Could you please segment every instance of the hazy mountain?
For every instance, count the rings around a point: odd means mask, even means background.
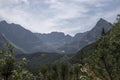
[[[70,43],[72,40],[72,36],[68,35],[63,34],[65,33],[59,32],[52,32],[47,34],[35,33],[36,36],[37,34],[37,38],[38,37],[42,40],[46,42],[48,42],[46,43],[52,46],[56,49],[64,45],[65,44]]]
[[[50,47],[45,43],[33,34],[31,31],[27,30],[21,26],[17,24],[11,23],[13,24],[9,24],[5,21],[1,21],[0,24],[0,33],[4,35],[9,42],[11,42],[14,46],[15,47],[16,47],[27,53],[28,51],[29,53],[36,52],[40,52],[38,51],[43,52],[54,52],[56,51],[51,48],[53,47]]]
[[[111,29],[111,27],[110,23],[105,20],[101,18],[97,23],[94,28],[89,31],[88,31],[84,33],[80,33],[76,34],[73,38],[73,41],[71,43],[63,45],[63,46],[58,49],[61,50],[67,53],[74,53],[81,49],[89,44],[93,43],[94,42],[100,38],[103,28],[104,29],[106,33],[107,32]]]
[[[112,27],[110,23],[105,20],[101,18],[97,23],[94,28],[87,33],[82,39],[79,44],[80,49],[86,46],[87,45],[92,43],[99,39],[101,35],[103,28],[106,34],[109,30],[110,32],[110,30]],[[82,43],[85,45],[80,44]]]
[[[0,49],[3,49],[3,51],[6,47],[6,45],[8,42],[2,34],[0,32]]]
[[[80,41],[89,31],[82,33],[77,33],[73,38],[74,41]]]
[[[1,21],[0,24],[0,33],[2,33],[10,43],[14,45],[16,48],[21,50],[25,52],[31,52],[29,53],[38,52],[56,52],[63,53],[61,52],[66,53],[74,53],[81,49],[89,44],[90,44],[96,41],[101,35],[101,33],[104,28],[105,32],[108,32],[111,28],[111,27],[110,23],[103,19],[100,19],[97,23],[94,28],[89,31],[82,33],[78,33],[73,37],[69,35],[65,35],[64,33],[60,32],[52,32],[48,34],[44,34],[38,33],[33,34],[31,31],[25,29],[21,26],[16,24],[9,24],[5,21]]]
[[[81,49],[89,44],[90,44],[96,41],[101,35],[102,30],[104,29],[106,33],[107,32],[111,29],[111,27],[110,23],[105,20],[101,18],[97,23],[94,28],[89,31],[82,33],[78,33],[73,37],[69,35],[65,35],[64,33],[60,32],[53,32],[48,34],[44,34],[36,33],[34,34],[42,40],[46,42],[48,43],[46,44],[48,44],[56,49],[61,52],[68,53],[74,53]]]
[[[19,49],[15,46],[14,45],[14,44],[7,40],[7,39],[4,34],[1,34],[0,32],[0,50],[8,50],[8,49],[7,45],[10,44],[12,44],[14,47],[14,52],[18,54],[24,53],[24,51],[21,51],[23,50],[19,48]]]

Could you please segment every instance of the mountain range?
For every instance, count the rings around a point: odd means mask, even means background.
[[[105,32],[108,32],[111,28],[111,27],[110,23],[105,20],[101,18],[97,23],[94,28],[89,31],[82,33],[78,33],[74,36],[66,35],[64,33],[60,32],[52,32],[47,34],[35,33],[32,32],[24,28],[20,25],[12,23],[10,24],[5,21],[1,21],[0,24],[0,48],[2,49],[6,42],[11,44],[17,49],[25,53],[29,53],[42,52],[46,52],[50,53],[54,52],[61,53],[65,53],[69,54],[71,53],[75,53],[80,50],[84,47],[94,42],[98,39],[100,38],[102,30],[104,29]]]
[[[47,45],[46,44],[45,42],[41,40],[37,37],[30,31],[17,24],[12,23],[10,24],[5,21],[1,21],[0,24],[0,32],[3,36],[4,34],[4,36],[8,42],[14,46],[16,48],[24,52],[25,53],[32,53],[41,51],[42,52],[50,52],[54,51],[54,52],[56,51]]]
[[[111,28],[111,24],[105,20],[101,18],[97,23],[94,28],[89,31],[82,33],[78,33],[74,36],[73,37],[69,35],[65,35],[64,33],[60,32],[54,32],[47,34],[35,33],[40,39],[46,42],[51,45],[55,49],[64,53],[75,53],[80,50],[84,47],[94,42],[99,39],[99,38],[101,35],[103,28],[105,32],[108,32]]]

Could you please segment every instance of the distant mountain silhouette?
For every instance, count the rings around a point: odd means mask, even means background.
[[[8,40],[7,39],[4,34],[1,34],[0,32],[0,50],[8,50],[8,49],[7,45],[10,44],[14,46],[15,45]],[[22,54],[21,53],[23,54],[25,52],[21,50],[23,49],[19,49],[16,47],[14,47],[14,52],[18,54]]]
[[[89,31],[82,33],[78,33],[73,37],[69,35],[65,35],[64,33],[60,32],[52,32],[48,34],[35,33],[36,36],[37,34],[37,38],[38,37],[42,40],[46,42],[53,47],[55,48],[53,49],[56,49],[61,52],[68,53],[74,53],[81,49],[89,44],[90,44],[96,41],[101,35],[102,30],[104,29],[106,33],[107,32],[111,29],[111,25],[105,20],[101,18],[97,23],[94,28]]]
[[[82,33],[78,33],[73,37],[69,35],[65,35],[64,33],[60,32],[53,32],[46,34],[37,33],[33,33],[30,31],[17,24],[11,23],[13,24],[9,24],[5,21],[1,21],[0,24],[0,43],[5,42],[4,38],[5,39],[13,45],[13,46],[22,51],[25,53],[29,53],[42,52],[50,52],[50,53],[52,52],[67,53],[67,54],[74,53],[80,50],[84,47],[94,42],[100,38],[103,28],[105,32],[108,32],[111,28],[111,27],[110,23],[105,20],[101,18],[97,23],[94,28],[89,31]],[[0,46],[2,48],[1,46],[3,45]]]
[[[50,47],[44,43],[45,42],[41,40],[32,33],[31,31],[27,30],[21,26],[17,24],[11,23],[13,24],[9,24],[5,21],[1,21],[0,24],[0,33],[6,37],[6,39],[14,45],[14,47],[16,47],[20,49],[26,53],[41,52],[39,51],[44,52],[55,52],[55,50]],[[0,38],[0,42],[2,41]]]
[[[108,32],[111,28],[112,27],[109,22],[108,22],[105,20],[101,18],[97,23],[94,28],[89,31],[88,31],[84,33],[79,33],[75,35],[73,41],[71,43],[63,45],[63,47],[59,48],[59,50],[63,50],[67,53],[73,53],[77,52],[77,51],[82,49],[84,47],[94,42],[100,38],[103,28],[105,32]]]
[[[37,38],[38,37],[42,40],[46,42],[48,42],[46,43],[52,46],[56,49],[62,46],[67,43],[70,43],[72,41],[72,37],[69,35],[65,35],[64,33],[60,32],[52,32],[47,34],[35,33],[36,36],[37,34]]]
[[[4,50],[4,48],[5,50],[8,42],[2,34],[0,32],[0,49]]]

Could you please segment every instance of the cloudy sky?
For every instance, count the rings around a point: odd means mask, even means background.
[[[25,28],[31,30],[32,32],[47,33],[54,31],[62,32],[73,35],[76,33],[83,32],[90,30],[96,23],[100,18],[103,18],[110,22],[114,22],[117,14],[120,13],[120,0],[0,0],[0,20],[5,20],[9,22],[10,23],[16,23],[21,25]]]

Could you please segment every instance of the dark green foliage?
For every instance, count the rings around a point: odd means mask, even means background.
[[[120,78],[119,73],[120,75],[120,63],[119,65],[120,61],[120,48],[119,50],[120,46],[120,22],[119,20],[114,24],[112,29],[108,35],[103,35],[99,41],[99,43],[97,45],[96,50],[95,50],[90,58],[91,59],[88,61],[90,65],[91,63],[92,67],[97,74],[104,80],[119,80]]]
[[[8,80],[8,79],[12,74],[13,69],[14,71],[14,62],[13,53],[13,49],[12,51],[13,47],[12,46],[8,44],[7,46],[8,46],[9,51],[6,51],[2,50],[1,49],[0,54],[5,56],[2,56],[5,58],[0,59],[0,75],[5,79],[3,80]]]
[[[9,44],[7,44],[8,51],[7,49],[7,51],[1,50],[0,51],[0,56],[2,56],[0,59],[0,80],[33,80],[34,78],[34,76],[30,73],[28,72],[30,71],[28,71],[24,68],[25,64],[25,58],[22,59],[24,60],[21,60],[18,62],[15,61],[14,57],[13,46]]]
[[[77,63],[81,63],[82,64],[86,63],[86,61],[91,54],[92,54],[96,47],[96,43],[92,43],[94,44],[91,44],[83,48],[83,49],[76,53],[77,54],[72,57],[71,58],[70,60],[69,58],[69,62],[73,64]]]
[[[104,28],[102,30],[102,34],[101,32],[102,36],[106,34]]]
[[[68,64],[66,63],[62,63],[60,67],[60,75],[62,79],[63,80],[67,80],[68,78]]]

